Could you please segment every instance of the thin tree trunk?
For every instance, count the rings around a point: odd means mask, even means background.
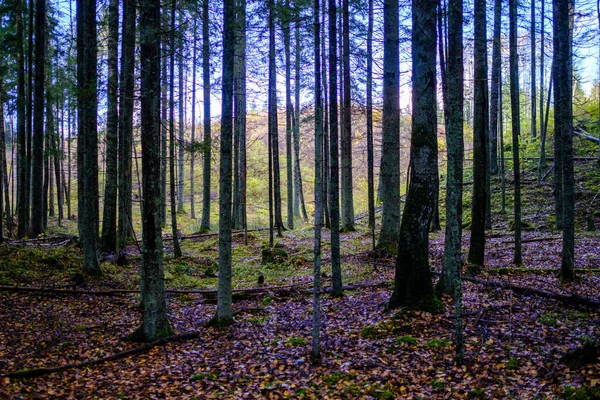
[[[371,231],[373,250],[375,247],[375,205],[374,182],[374,151],[373,128],[373,96],[372,92],[373,74],[373,34],[374,14],[373,0],[368,0],[368,19],[367,42],[367,71],[366,94],[366,117],[367,139],[367,150],[368,176],[367,180],[368,188],[368,204],[369,220],[368,225]]]
[[[184,56],[184,42],[183,37],[184,33],[183,29],[183,8],[180,6],[179,15],[178,60],[179,87],[178,94],[178,106],[179,116],[178,133],[179,133],[177,142],[178,152],[178,169],[177,192],[177,213],[185,213],[184,200],[184,184],[185,180],[184,167],[184,140],[185,126],[184,128],[185,116],[184,101],[185,97]]]
[[[340,245],[339,232],[340,226],[339,203],[339,177],[338,134],[337,81],[337,56],[336,45],[337,41],[336,28],[336,0],[329,0],[329,89],[330,99],[329,110],[330,116],[329,120],[330,126],[330,155],[329,159],[330,165],[329,207],[331,226],[331,252],[332,274],[332,295],[337,296],[342,295],[341,265],[340,260]]]
[[[300,18],[298,5],[296,3],[295,37],[295,103],[294,126],[293,134],[294,156],[294,183],[295,187],[294,204],[294,213],[299,217],[302,210],[302,217],[305,222],[308,222],[308,216],[306,212],[302,187],[302,182],[300,166],[300,80],[300,61],[301,53],[300,30]]]
[[[211,180],[211,135],[210,90],[210,62],[209,23],[209,0],[203,0],[203,14],[202,18],[203,28],[203,47],[202,51],[203,65],[203,93],[204,115],[204,132],[203,177],[203,206],[200,232],[208,232],[210,229],[210,212]]]
[[[107,106],[106,143],[106,179],[104,199],[102,233],[100,247],[100,251],[106,253],[112,253],[116,251],[117,227],[117,193],[118,171],[118,77],[118,30],[119,4],[118,0],[110,0],[108,8],[108,53]]]
[[[535,138],[537,134],[536,112],[537,110],[536,99],[537,95],[536,90],[536,47],[535,24],[535,10],[536,2],[531,0],[530,12],[531,10],[530,25],[531,60],[530,80],[531,90],[530,97],[531,95],[531,136]]]
[[[291,97],[291,49],[290,18],[291,16],[290,1],[286,0],[285,6],[289,11],[283,15],[283,20],[282,24],[284,40],[285,62],[285,87],[286,109],[286,150],[287,206],[287,223],[289,229],[294,229],[293,198],[293,169],[292,146],[292,113],[293,111]]]
[[[513,167],[514,173],[514,220],[515,242],[513,263],[518,265],[522,264],[521,221],[521,201],[519,145],[520,127],[519,81],[518,74],[517,32],[517,0],[509,0],[509,29],[510,65],[510,85],[511,107]]]
[[[502,123],[498,116],[500,111],[499,108],[499,98],[501,95],[500,89],[501,85],[499,81],[501,72],[501,45],[500,40],[502,17],[502,0],[495,0],[494,5],[494,17],[493,40],[492,60],[491,83],[490,110],[490,151],[489,156],[490,174],[498,175],[498,156],[497,152],[498,142],[498,125]]]
[[[174,99],[175,61],[175,26],[176,2],[174,1],[172,5],[171,14],[171,39],[170,48],[171,52],[170,57],[170,96],[169,103],[170,121],[169,154],[170,158],[169,162],[170,166],[170,194],[171,216],[171,227],[172,232],[174,257],[178,258],[182,256],[182,252],[179,243],[177,223],[176,193],[175,188],[175,126],[174,113],[175,103]]]
[[[56,186],[57,198],[58,227],[62,227],[62,219],[64,218],[63,211],[63,205],[64,201],[62,187],[62,178],[61,161],[63,157],[63,153],[60,145],[61,141],[61,136],[58,131],[58,125],[57,130],[52,138],[53,142],[54,155],[53,159],[54,163],[54,169]],[[58,102],[56,108],[58,113]],[[61,118],[61,127],[63,123]],[[58,117],[57,122],[58,124]]]
[[[36,0],[35,41],[35,76],[34,99],[34,111],[32,149],[32,176],[37,177],[31,181],[31,235],[37,236],[43,233],[44,229],[43,225],[44,217],[44,196],[43,179],[38,178],[44,176],[44,106],[46,54],[46,0]]]
[[[121,65],[121,76],[118,131],[119,143],[118,183],[119,187],[118,208],[119,215],[118,232],[118,248],[126,247],[127,239],[133,237],[132,224],[132,168],[131,153],[133,137],[134,86],[135,80],[134,74],[136,22],[136,0],[124,0],[123,5],[123,19]],[[162,223],[164,199],[163,194],[163,181],[161,176],[159,188],[161,189],[160,204],[158,210]],[[167,161],[161,157],[160,163],[162,176],[162,165]],[[164,119],[161,129],[164,133]],[[163,107],[167,106],[165,101]]]
[[[190,161],[190,216],[192,219],[196,219],[195,210],[195,150],[196,140],[195,136],[196,116],[196,71],[197,49],[197,15],[195,15],[193,29],[193,44],[192,67],[191,114],[191,138]],[[197,14],[197,9],[195,13]]]
[[[351,101],[350,58],[349,7],[349,0],[343,0],[342,14],[343,22],[343,107],[343,117],[344,121],[341,133],[341,199],[342,209],[341,222],[343,231],[354,231],[353,183],[352,162],[352,130],[351,122],[352,118]]]
[[[237,0],[236,9],[236,46],[234,62],[234,168],[233,172],[234,176],[233,225],[234,229],[240,229],[245,227],[245,221],[246,217],[245,208],[246,180],[246,65],[246,5],[245,1]]]
[[[574,224],[574,206],[575,200],[573,158],[573,136],[572,81],[571,77],[572,73],[572,20],[574,4],[574,0],[564,1],[553,0],[554,73],[555,89],[555,140],[560,150],[561,161],[558,175],[562,188],[562,228],[563,232],[562,249],[562,257],[560,275],[561,281],[571,281],[575,279],[574,268],[574,243],[575,239]]]
[[[322,182],[322,175],[315,172],[315,212],[314,261],[313,304],[312,338],[311,357],[315,361],[320,359],[320,331],[321,309],[320,303],[321,251],[321,228],[323,195],[321,186]],[[320,31],[319,0],[314,0],[314,8],[313,12],[314,26],[314,54],[315,66],[314,70],[315,88],[315,171],[321,171],[322,167],[321,163],[322,159],[322,132],[323,134],[322,123],[321,82],[320,47]]]
[[[26,152],[27,148],[27,142],[26,119],[28,119],[25,109],[25,63],[23,21],[23,0],[17,1],[16,18],[16,34],[17,56],[17,97],[16,101],[17,111],[17,179],[18,183],[17,190],[17,205],[16,213],[18,222],[17,231],[18,237],[22,237],[27,236],[29,228],[28,183],[28,167],[29,163]]]
[[[462,229],[462,194],[464,156],[463,127],[463,84],[464,74],[462,41],[463,43],[463,0],[450,0],[448,7],[448,59],[446,73],[446,86],[444,102],[446,125],[447,157],[446,212],[446,220],[443,267],[437,288],[440,292],[455,295],[457,302],[459,299],[460,279],[462,267],[461,249]]]
[[[161,65],[161,152],[161,223],[166,226],[167,216],[167,187],[168,155],[168,145],[167,141],[168,133],[168,106],[169,102],[168,97],[168,62],[171,61],[166,58],[168,35],[163,35],[163,39],[161,42],[161,51],[165,58]],[[162,22],[163,30],[168,31],[169,21],[166,6],[162,14]]]
[[[475,0],[475,7],[474,21],[475,29],[474,92],[474,104],[475,110],[473,126],[473,184],[471,233],[468,259],[470,263],[479,266],[484,265],[485,243],[485,233],[487,190],[487,153],[486,149],[488,122],[487,64],[486,19],[485,0]]]
[[[321,7],[321,16],[322,20],[321,25],[321,86],[323,102],[322,104],[323,124],[322,128],[323,132],[323,136],[322,141],[323,145],[321,166],[322,182],[322,214],[326,229],[331,229],[331,223],[328,205],[329,201],[328,199],[330,174],[329,157],[329,117],[328,106],[329,102],[327,86],[328,86],[327,73],[326,38],[326,11],[325,7]]]
[[[542,147],[545,153],[545,148],[546,128],[544,120],[544,98],[545,58],[544,54],[545,48],[545,0],[541,0],[540,23],[540,107],[539,111],[540,125],[540,156],[538,172],[538,182],[541,182],[542,174],[542,170],[546,168],[545,154],[542,154]]]

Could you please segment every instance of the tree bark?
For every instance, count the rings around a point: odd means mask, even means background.
[[[195,220],[196,219],[195,210],[195,150],[196,140],[195,136],[196,118],[196,71],[197,49],[197,9],[195,9],[194,22],[192,34],[193,35],[192,66],[191,115],[191,138],[190,161],[190,217]]]
[[[96,0],[82,0],[77,3],[77,61],[78,129],[78,179],[79,231],[84,253],[84,271],[91,275],[97,275],[101,273],[97,255],[98,217],[98,156],[97,123],[97,47],[96,24]],[[43,4],[44,0],[40,0]]]
[[[454,295],[457,288],[456,283],[460,278],[462,266],[461,250],[462,228],[462,196],[464,151],[463,132],[463,107],[464,103],[463,92],[464,69],[463,68],[463,0],[450,0],[448,8],[448,52],[446,76],[447,84],[444,100],[446,123],[447,158],[446,211],[446,219],[444,253],[442,272],[437,288],[440,292]]]
[[[435,200],[435,191],[438,184],[437,167],[437,123],[436,90],[436,12],[437,0],[422,0],[412,2],[412,128],[410,162],[410,179],[398,242],[398,255],[395,272],[394,291],[388,305],[393,308],[402,306],[434,312],[439,310],[442,306],[434,293],[428,258],[429,232]]]
[[[350,62],[350,44],[349,21],[349,0],[343,0],[342,14],[343,24],[343,98],[343,128],[341,133],[341,217],[342,231],[354,231],[353,181],[352,164],[352,134],[351,85]]]
[[[185,107],[184,109],[185,89],[186,85],[184,83],[185,79],[184,64],[184,42],[183,37],[184,33],[183,18],[183,5],[181,5],[178,12],[179,16],[178,40],[178,72],[179,76],[178,83],[178,110],[179,118],[178,125],[178,138],[177,142],[178,154],[178,165],[177,196],[177,213],[185,213],[184,199],[185,193],[184,185],[185,181],[184,160],[185,118]]]
[[[339,233],[340,225],[339,202],[339,176],[338,133],[337,78],[337,51],[336,2],[335,0],[329,0],[329,93],[331,101],[329,105],[330,143],[330,155],[329,159],[330,167],[329,202],[329,207],[331,227],[331,252],[332,274],[332,295],[338,296],[342,294],[341,268],[340,261],[340,244]]]
[[[106,136],[106,172],[101,242],[99,251],[110,254],[116,251],[117,207],[118,158],[118,60],[118,27],[119,5],[118,0],[110,0],[108,8],[108,47],[107,58],[108,68],[107,91],[107,113]]]
[[[237,0],[236,9],[236,46],[234,64],[234,164],[233,225],[234,229],[240,229],[246,227],[246,110],[246,3],[242,0]]]
[[[203,0],[203,12],[202,16],[203,42],[202,54],[203,64],[203,93],[204,115],[204,127],[203,182],[203,200],[201,226],[201,231],[206,232],[210,231],[210,208],[211,186],[211,148],[212,144],[211,137],[211,125],[210,98],[211,94],[210,71],[210,54],[209,21],[209,0]]]
[[[487,62],[486,19],[485,0],[476,0],[474,20],[475,30],[474,106],[475,110],[473,126],[473,178],[472,215],[470,245],[468,259],[470,263],[480,266],[484,265],[485,243],[486,206],[488,194],[487,190],[487,171],[488,167],[486,145],[489,127],[488,112]]]
[[[400,217],[400,188],[399,121],[399,23],[398,0],[384,0],[384,52],[383,103],[383,115],[382,128],[383,136],[380,177],[381,192],[383,205],[382,214],[382,224],[377,246],[388,251],[395,253],[397,249]]]
[[[531,100],[531,135],[534,139],[537,134],[537,123],[536,118],[537,110],[536,99],[537,95],[536,90],[536,63],[535,59],[536,51],[535,20],[535,8],[536,2],[531,0],[530,34],[531,52],[531,61],[530,80],[531,94],[530,92]]]
[[[575,279],[574,266],[574,206],[575,200],[573,158],[573,125],[572,86],[572,49],[571,20],[574,10],[573,0],[565,1],[553,0],[554,75],[555,97],[555,141],[560,149],[559,153],[561,158],[560,167],[558,174],[560,185],[562,189],[562,207],[559,211],[562,215],[562,226],[563,234],[560,279],[564,281],[571,281]]]
[[[489,170],[491,175],[498,175],[498,156],[497,152],[498,142],[498,124],[503,123],[498,119],[499,109],[499,98],[501,95],[499,82],[501,70],[501,36],[502,0],[495,0],[494,5],[494,17],[493,40],[492,60],[491,83],[490,110],[490,135]]]
[[[514,213],[515,241],[514,256],[513,263],[518,265],[522,264],[521,224],[521,191],[520,184],[521,180],[520,171],[519,145],[520,127],[520,114],[519,91],[517,40],[517,0],[509,0],[509,43],[510,57],[509,61],[510,67],[510,86],[511,108],[513,168],[514,172]]]
[[[119,137],[119,156],[118,171],[119,189],[118,206],[119,212],[118,235],[118,248],[125,248],[128,239],[132,237],[132,177],[132,171],[131,150],[133,138],[133,124],[134,90],[135,78],[134,74],[135,66],[136,7],[137,0],[123,0],[123,15],[120,92],[118,133]],[[162,224],[163,212],[163,194],[162,164],[167,161],[161,159],[161,178],[160,182],[161,194],[161,204],[159,208]],[[163,122],[161,128],[162,132],[166,129]]]
[[[373,74],[373,34],[374,14],[373,0],[368,0],[368,18],[367,41],[367,65],[366,70],[367,74],[366,91],[366,118],[367,140],[367,161],[368,175],[367,179],[368,189],[368,204],[369,220],[368,225],[371,230],[372,242],[373,249],[375,246],[375,205],[374,182],[374,156],[373,123],[373,96],[372,92]]]
[[[17,113],[17,174],[18,182],[16,215],[18,220],[17,231],[18,237],[23,237],[28,235],[29,227],[29,189],[28,178],[29,174],[28,170],[29,162],[27,155],[27,141],[25,100],[25,63],[23,21],[23,0],[17,1],[16,20],[17,70],[17,97],[16,101]]]
[[[149,342],[171,335],[172,331],[168,320],[164,286],[163,255],[160,212],[160,64],[160,0],[140,0],[140,20],[145,22],[140,24],[141,72],[141,136],[143,152],[142,163],[143,194],[142,199],[142,221],[143,237],[141,293],[143,312],[142,324],[137,332],[142,340]]]
[[[286,11],[283,16],[282,26],[284,43],[285,61],[285,87],[286,109],[286,166],[287,206],[287,223],[289,229],[294,229],[294,210],[293,171],[292,142],[292,116],[293,110],[291,98],[291,44],[290,21],[291,16],[290,1],[286,0]]]

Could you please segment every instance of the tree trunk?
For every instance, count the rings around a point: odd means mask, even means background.
[[[172,2],[171,17],[170,70],[170,89],[169,110],[170,114],[169,145],[170,196],[171,214],[171,223],[173,242],[173,247],[174,257],[178,258],[182,256],[182,252],[179,244],[177,222],[177,216],[175,182],[175,126],[174,113],[175,103],[174,99],[175,59],[175,28],[176,2]]]
[[[487,65],[486,18],[485,0],[476,0],[474,17],[475,31],[474,103],[475,111],[473,125],[473,177],[472,216],[470,245],[468,259],[470,263],[480,266],[484,265],[485,241],[486,204],[488,195],[486,181],[487,177],[487,155],[486,148],[488,123]]]
[[[323,100],[322,104],[323,124],[322,129],[323,135],[322,140],[323,146],[322,155],[321,170],[322,180],[321,184],[322,188],[322,214],[326,230],[331,228],[331,223],[328,205],[329,182],[330,178],[329,151],[329,123],[328,102],[329,104],[327,85],[328,87],[327,72],[326,40],[326,7],[321,7],[321,17],[322,19],[321,26],[321,87]]]
[[[293,196],[293,169],[292,146],[292,116],[293,110],[291,98],[291,45],[290,22],[291,15],[290,0],[285,0],[286,11],[283,16],[282,26],[284,43],[285,61],[285,87],[286,109],[286,158],[287,214],[287,223],[289,229],[294,229]]]
[[[210,212],[211,180],[211,135],[210,90],[210,59],[209,24],[209,0],[203,0],[203,14],[202,18],[203,28],[203,47],[202,51],[203,67],[203,93],[204,115],[204,132],[203,177],[203,204],[201,224],[201,231],[206,232],[210,231]]]
[[[534,139],[537,134],[536,113],[537,109],[536,100],[537,95],[536,90],[536,63],[535,59],[536,49],[535,22],[535,9],[536,3],[535,1],[531,1],[530,11],[531,9],[530,32],[531,54],[531,74],[530,78],[531,92],[530,94],[531,98],[531,135]]]
[[[143,314],[142,324],[137,332],[139,338],[148,342],[173,334],[167,316],[167,309],[164,288],[163,253],[161,231],[160,206],[160,66],[160,0],[140,0],[140,20],[145,22],[140,24],[141,72],[141,126],[143,155],[142,159],[143,179],[142,214],[143,241],[141,283]]]
[[[294,182],[295,186],[294,205],[295,215],[299,215],[302,210],[302,217],[305,222],[308,222],[308,217],[306,210],[304,199],[300,166],[300,61],[301,53],[300,30],[300,13],[298,6],[296,11],[295,32],[295,111],[293,136],[294,152]]]
[[[560,149],[559,153],[562,158],[558,175],[562,188],[562,225],[563,235],[560,277],[561,281],[571,281],[575,279],[574,268],[574,206],[575,200],[573,158],[573,137],[572,132],[573,128],[572,89],[572,49],[571,20],[574,10],[573,0],[565,1],[553,0],[554,75],[555,97],[555,141]]]
[[[232,235],[232,223],[231,219],[232,205],[232,142],[233,120],[233,86],[235,43],[235,0],[224,0],[224,14],[223,21],[224,31],[223,35],[222,94],[220,171],[219,210],[219,276],[217,302],[217,310],[214,323],[221,327],[233,323],[232,308],[232,262],[231,257]]]
[[[349,14],[349,0],[343,0],[342,14],[343,18],[343,104],[344,111],[343,116],[344,121],[341,135],[341,195],[342,213],[341,222],[343,231],[354,231],[353,183],[352,162],[352,139],[351,119],[352,114],[351,105],[350,53]]]
[[[124,0],[123,5],[123,19],[121,65],[121,76],[118,132],[119,136],[119,158],[118,169],[119,191],[119,213],[118,248],[126,247],[127,239],[132,237],[132,169],[131,152],[133,137],[133,125],[134,91],[135,78],[134,74],[135,64],[136,6],[136,0]],[[160,185],[160,201],[159,212],[162,223],[163,213],[163,181],[161,176]],[[162,164],[167,161],[160,158],[162,176]],[[160,130],[165,131],[164,121]]]
[[[58,227],[62,227],[62,220],[64,217],[63,212],[63,208],[64,200],[62,188],[62,178],[61,160],[63,159],[64,155],[60,145],[62,136],[58,133],[58,125],[56,131],[52,137],[53,157],[54,166],[53,166],[55,177],[57,197]],[[61,127],[65,128],[63,122],[61,118]],[[57,113],[58,111],[58,102],[56,105]],[[58,113],[57,115],[57,124],[58,122]]]
[[[234,164],[233,225],[234,229],[241,229],[246,227],[246,199],[246,95],[246,5],[245,1],[237,0],[236,7],[236,45],[234,63]]]
[[[514,256],[513,263],[518,265],[522,264],[521,224],[521,194],[520,183],[521,179],[520,174],[519,144],[520,128],[520,116],[519,89],[518,66],[517,39],[517,0],[509,0],[509,44],[510,56],[509,60],[510,68],[510,86],[511,108],[513,168],[514,172],[514,216],[515,238]]]
[[[436,61],[436,0],[423,0],[412,3],[412,102],[413,106],[410,163],[410,182],[398,240],[398,255],[395,272],[394,291],[389,303],[390,308],[404,306],[429,311],[438,311],[442,306],[434,293],[428,258],[429,231],[435,200],[435,191],[438,185],[437,166],[437,152]]]
[[[312,339],[311,358],[316,361],[320,359],[320,330],[321,308],[320,304],[321,252],[321,230],[323,194],[322,191],[322,174],[315,173],[315,212],[314,261],[313,304]],[[315,171],[321,171],[322,153],[323,146],[322,141],[323,132],[322,125],[321,71],[320,42],[320,31],[319,0],[314,0],[314,8],[313,12],[314,22],[314,56],[315,64],[314,68],[315,90]]]
[[[106,178],[104,198],[103,219],[100,251],[109,254],[116,251],[117,203],[118,161],[117,163],[118,151],[118,56],[118,28],[119,6],[118,0],[110,0],[108,8],[108,52],[107,106],[106,143]]]
[[[366,94],[366,120],[367,138],[368,188],[368,204],[369,220],[368,225],[371,230],[372,242],[373,249],[375,246],[375,205],[374,182],[374,156],[373,123],[373,96],[372,92],[373,72],[373,33],[374,15],[373,0],[369,0],[368,5],[368,19],[367,42],[367,71]]]
[[[169,61],[166,57],[169,37],[164,34],[161,43],[161,51],[165,58],[161,65],[161,152],[161,207],[160,211],[162,224],[166,226],[167,214],[167,192],[168,148],[167,140],[168,134],[168,74],[167,70]],[[169,22],[167,9],[165,8],[162,14],[161,23],[164,31],[168,31]]]
[[[498,106],[501,93],[499,90],[500,86],[501,60],[501,36],[502,0],[495,0],[494,5],[494,17],[493,40],[492,60],[491,83],[490,110],[490,139],[489,166],[490,174],[498,175],[498,156],[497,152],[498,142],[498,124],[503,123],[498,119],[499,110]]]
[[[275,23],[274,25],[275,13],[274,4],[273,0],[269,0],[269,87],[268,104],[270,143],[272,158],[272,168],[273,184],[274,226],[277,230],[278,236],[282,236],[283,225],[282,210],[280,172],[277,109],[276,69],[275,52]]]
[[[193,38],[192,72],[191,109],[191,138],[190,161],[190,217],[195,220],[196,219],[195,210],[195,150],[196,140],[195,136],[196,118],[196,71],[197,49],[197,9],[195,9],[194,22],[192,34]]]
[[[542,172],[546,167],[545,147],[546,133],[546,125],[544,119],[544,89],[545,67],[545,59],[544,55],[545,47],[545,0],[541,0],[540,25],[540,117],[540,158],[538,168],[538,182],[541,182],[542,176]],[[550,97],[550,93],[548,93],[548,98]]]
[[[444,99],[446,126],[447,156],[446,213],[446,220],[443,267],[437,289],[441,292],[456,296],[457,282],[460,278],[462,266],[461,251],[462,227],[462,196],[464,151],[463,132],[463,107],[464,101],[462,88],[464,78],[462,41],[463,43],[463,0],[450,0],[448,8],[448,53],[446,74],[447,88]]]
[[[337,296],[342,294],[341,268],[340,261],[340,246],[339,231],[340,225],[339,202],[339,177],[338,134],[337,78],[337,55],[336,46],[337,40],[336,29],[336,0],[329,0],[329,96],[331,100],[329,106],[329,116],[330,132],[329,136],[330,144],[330,155],[329,159],[330,167],[329,202],[329,207],[331,227],[331,252],[332,274],[332,295]]]
[[[384,0],[384,41],[383,114],[382,128],[383,136],[382,151],[380,173],[381,198],[383,203],[382,216],[382,224],[377,247],[396,253],[397,249],[400,217],[400,188],[399,109],[399,23],[398,0]]]
[[[183,20],[183,7],[180,5],[179,12],[178,47],[178,71],[179,77],[178,84],[178,106],[179,116],[178,133],[179,133],[177,142],[178,152],[178,166],[177,195],[177,213],[185,213],[184,202],[184,184],[185,180],[184,167],[184,157],[185,111],[184,107],[185,91],[186,86],[184,83],[185,79],[184,72],[184,42],[183,37],[184,33]]]
[[[18,182],[16,215],[18,220],[17,233],[18,237],[23,237],[28,235],[29,227],[29,185],[28,180],[29,172],[29,161],[27,157],[27,143],[26,120],[27,116],[25,110],[25,63],[23,21],[23,0],[17,1],[16,20],[17,70],[17,97],[16,102],[17,110],[17,174]]]
[[[84,270],[91,275],[97,275],[101,273],[97,255],[98,217],[98,156],[97,123],[97,47],[96,24],[96,0],[83,0],[77,3],[77,53],[78,137],[78,192],[80,239],[83,246],[84,260]],[[39,1],[44,4],[44,0]]]
[[[32,160],[32,176],[37,178],[31,180],[31,232],[32,236],[37,236],[43,233],[44,229],[43,225],[44,217],[43,187],[44,165],[44,111],[46,48],[46,0],[36,0],[35,21],[35,75],[33,119]]]

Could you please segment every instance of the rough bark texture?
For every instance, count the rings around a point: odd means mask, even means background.
[[[122,47],[121,62],[121,76],[119,114],[119,165],[118,169],[119,191],[118,204],[119,202],[118,247],[124,249],[128,238],[132,237],[131,217],[132,213],[132,172],[131,151],[133,132],[134,87],[135,81],[134,73],[135,53],[136,9],[136,0],[124,0],[123,7]],[[162,178],[161,181],[161,218],[163,218],[162,209]],[[161,168],[163,162],[161,159]]]
[[[44,215],[43,186],[44,162],[44,112],[46,52],[46,0],[36,0],[35,17],[35,41],[34,45],[35,49],[35,83],[34,87],[33,120],[32,159],[32,176],[36,178],[31,180],[31,236],[37,236],[43,233],[44,229],[43,225]],[[78,5],[78,11],[83,5]]]
[[[192,219],[196,219],[195,210],[195,144],[196,112],[196,75],[197,67],[196,69],[197,51],[197,18],[195,18],[192,33],[193,37],[192,66],[192,83],[191,114],[191,141],[192,147],[190,151],[190,216]]]
[[[384,47],[383,110],[382,133],[383,137],[380,175],[381,183],[381,198],[383,203],[382,218],[382,224],[377,246],[393,252],[397,250],[400,216],[400,167],[399,144],[399,23],[398,0],[385,0],[384,5]]]
[[[436,0],[422,0],[412,2],[412,102],[413,106],[410,160],[410,182],[398,240],[398,255],[395,273],[394,291],[389,303],[390,309],[402,306],[435,312],[441,308],[441,304],[434,294],[428,258],[429,230],[432,217],[438,178],[436,165],[437,159],[436,56]]]
[[[330,141],[330,155],[329,159],[330,165],[329,206],[331,229],[331,252],[332,274],[332,295],[342,295],[341,276],[340,253],[340,243],[339,234],[340,224],[339,201],[339,175],[338,132],[338,117],[337,96],[337,53],[336,48],[337,38],[336,34],[337,30],[336,23],[336,0],[329,0],[329,93],[331,101],[329,105]]]
[[[180,6],[179,12],[178,47],[178,97],[179,95],[178,102],[178,138],[177,142],[178,154],[178,165],[177,196],[177,209],[178,213],[185,213],[184,198],[185,195],[184,190],[185,177],[184,164],[184,146],[185,124],[185,108],[184,103],[186,83],[185,85],[184,45],[183,34],[184,36],[183,17],[183,10]]]
[[[143,188],[142,217],[143,241],[141,283],[143,314],[142,324],[138,331],[142,339],[149,342],[171,335],[172,331],[168,320],[164,286],[163,255],[160,213],[160,54],[160,0],[140,0],[140,19],[145,22],[140,25],[141,71],[141,136],[143,152],[142,159]]]
[[[28,235],[29,227],[29,186],[28,182],[29,170],[29,161],[27,155],[27,143],[25,101],[25,65],[24,60],[25,56],[24,52],[23,13],[23,1],[17,1],[16,20],[17,64],[17,97],[16,102],[17,110],[17,174],[18,180],[17,203],[17,208],[16,213],[18,221],[17,232],[18,237],[23,237]]]
[[[497,149],[498,143],[498,124],[502,122],[498,118],[499,109],[498,108],[500,92],[499,89],[499,83],[501,68],[501,44],[500,40],[502,17],[501,11],[502,9],[502,0],[495,0],[494,5],[494,17],[493,40],[492,60],[491,83],[490,110],[490,137],[489,168],[490,174],[498,175],[498,153]]]
[[[290,19],[291,13],[289,0],[286,0],[286,6],[287,10],[283,17],[282,25],[284,40],[285,64],[285,87],[286,109],[286,173],[287,203],[287,222],[289,230],[294,228],[294,213],[293,168],[292,145],[292,116],[293,110],[291,98],[291,48]]]
[[[513,169],[514,173],[514,216],[515,238],[514,257],[513,262],[516,264],[522,264],[521,224],[521,202],[519,146],[520,126],[519,80],[518,75],[517,31],[517,0],[509,0],[509,44],[510,56],[509,60],[510,68],[510,86],[511,108],[512,132]]]
[[[470,263],[480,266],[484,264],[485,242],[485,231],[487,194],[487,154],[486,149],[487,133],[489,128],[488,119],[487,59],[486,20],[485,0],[475,0],[475,14],[474,18],[475,32],[474,102],[475,112],[473,122],[473,185],[471,233],[468,259]]]
[[[373,0],[369,0],[368,7],[367,53],[367,61],[366,104],[366,121],[367,137],[368,189],[368,204],[369,220],[368,225],[372,232],[372,236],[373,246],[375,246],[375,205],[374,182],[374,158],[373,123],[373,96],[372,91],[373,69],[373,26],[374,22],[373,9]]]
[[[203,0],[203,7],[202,21],[203,43],[202,53],[203,65],[203,93],[204,115],[204,137],[203,182],[203,195],[201,227],[201,231],[209,232],[210,228],[210,214],[211,168],[211,148],[212,144],[211,135],[210,90],[211,92],[210,75],[210,49],[209,26],[209,0]]]
[[[530,81],[531,93],[530,91],[531,101],[531,136],[536,138],[537,132],[537,125],[536,116],[537,112],[536,99],[537,96],[536,91],[536,38],[535,34],[536,30],[535,27],[535,10],[536,2],[531,0],[530,11],[531,9],[530,28],[531,58]]]
[[[78,176],[79,232],[84,254],[84,269],[88,274],[99,275],[100,271],[97,255],[98,215],[98,151],[97,128],[97,47],[96,24],[96,0],[82,0],[77,3],[77,73],[78,89]]]
[[[300,65],[301,53],[300,30],[300,21],[299,14],[296,15],[295,30],[295,105],[293,139],[294,149],[294,182],[295,186],[294,205],[294,209],[295,215],[299,215],[302,211],[302,217],[305,222],[308,222],[308,217],[304,200],[301,171],[300,166],[300,79]]]
[[[236,13],[236,45],[234,65],[234,170],[233,223],[234,229],[246,228],[246,4],[245,0],[237,0]]]
[[[220,179],[219,204],[219,274],[216,318],[215,323],[220,326],[227,325],[233,323],[232,310],[232,267],[231,263],[232,229],[231,215],[232,211],[232,144],[233,122],[233,78],[235,43],[235,0],[224,0],[224,27],[222,72],[223,70],[221,125]]]
[[[463,43],[463,12],[463,0],[450,0],[448,8],[448,52],[446,77],[447,81],[447,89],[444,101],[446,121],[447,160],[446,205],[446,220],[443,267],[437,287],[439,291],[453,295],[457,287],[456,282],[460,277],[462,264],[461,255],[462,221],[462,194],[464,150],[463,137],[463,108],[464,100],[462,91],[464,75],[462,41]]]
[[[560,148],[560,154],[563,160],[560,164],[559,177],[562,188],[563,197],[561,213],[562,217],[563,240],[562,247],[562,259],[560,273],[561,280],[570,281],[575,278],[574,269],[574,197],[573,144],[573,134],[572,80],[569,78],[572,73],[572,49],[570,29],[570,17],[573,12],[573,1],[553,0],[554,74],[555,98],[555,140]]]
[[[321,317],[320,300],[321,234],[321,229],[323,194],[321,189],[322,181],[322,175],[318,173],[315,176],[315,213],[314,226],[315,230],[314,243],[314,269],[312,339],[311,356],[313,360],[320,360],[320,321]],[[323,130],[322,105],[321,90],[320,33],[319,0],[314,0],[314,44],[315,66],[314,72],[315,86],[315,171],[320,171],[321,169],[323,142],[322,144]]]
[[[539,119],[540,117],[540,156],[538,168],[538,182],[541,182],[543,170],[546,168],[545,145],[546,135],[546,125],[544,119],[544,97],[545,63],[544,48],[545,50],[545,0],[541,0],[540,25],[540,111]]]
[[[349,0],[343,0],[343,7],[342,11],[343,21],[343,119],[343,128],[341,133],[341,222],[343,231],[354,231],[353,181],[352,164],[352,130],[351,122],[352,118],[351,101],[350,54],[349,12]]]
[[[108,10],[108,51],[107,58],[108,68],[107,91],[107,114],[106,137],[106,167],[102,230],[100,248],[100,252],[111,253],[116,251],[117,207],[117,195],[118,169],[117,165],[118,147],[118,31],[119,0],[110,0]]]

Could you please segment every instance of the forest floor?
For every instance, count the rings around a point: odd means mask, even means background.
[[[63,365],[102,358],[140,345],[123,339],[140,324],[139,295],[133,292],[104,295],[1,290],[0,299],[0,398],[200,398],[359,398],[394,399],[468,398],[493,399],[600,398],[600,370],[596,349],[600,332],[599,307],[584,306],[472,282],[464,282],[466,363],[460,367],[454,363],[454,300],[443,297],[444,312],[434,314],[405,310],[385,311],[394,274],[395,258],[370,258],[371,238],[362,218],[355,232],[341,234],[344,282],[352,287],[340,298],[322,296],[322,361],[315,365],[309,358],[312,314],[312,231],[309,227],[287,232],[276,241],[289,255],[288,261],[277,265],[261,265],[261,249],[267,242],[268,232],[250,232],[247,246],[240,234],[234,238],[234,284],[237,289],[256,288],[259,275],[266,280],[260,291],[238,293],[234,303],[235,325],[224,329],[204,328],[204,324],[215,312],[214,293],[168,292],[169,319],[176,333],[198,331],[195,338],[154,347],[148,351],[104,363],[26,379],[8,378],[6,374],[20,370]],[[584,231],[593,190],[578,190],[578,226],[575,254],[578,280],[562,285],[556,276],[560,265],[561,235],[552,229],[552,191],[550,184],[524,183],[525,230],[522,266],[511,265],[513,245],[509,214],[497,213],[499,192],[495,189],[493,229],[488,232],[485,266],[478,279],[600,301],[600,233]],[[81,267],[81,252],[76,246],[57,239],[46,241],[9,242],[0,246],[0,285],[72,289]],[[184,257],[174,261],[167,250],[165,265],[166,287],[182,291],[214,289],[216,285],[217,236],[203,236],[183,240]],[[111,258],[102,263],[104,277],[86,279],[80,291],[136,290],[139,286],[139,254],[135,245],[128,247],[128,265],[120,266]],[[443,231],[431,235],[430,258],[433,272],[440,272],[443,253]],[[323,288],[330,283],[328,230],[324,233]],[[585,348],[592,357],[577,366],[564,356],[576,348]],[[468,250],[468,230],[464,236],[463,251]],[[591,213],[597,223],[599,214]],[[578,173],[588,173],[584,167]]]

